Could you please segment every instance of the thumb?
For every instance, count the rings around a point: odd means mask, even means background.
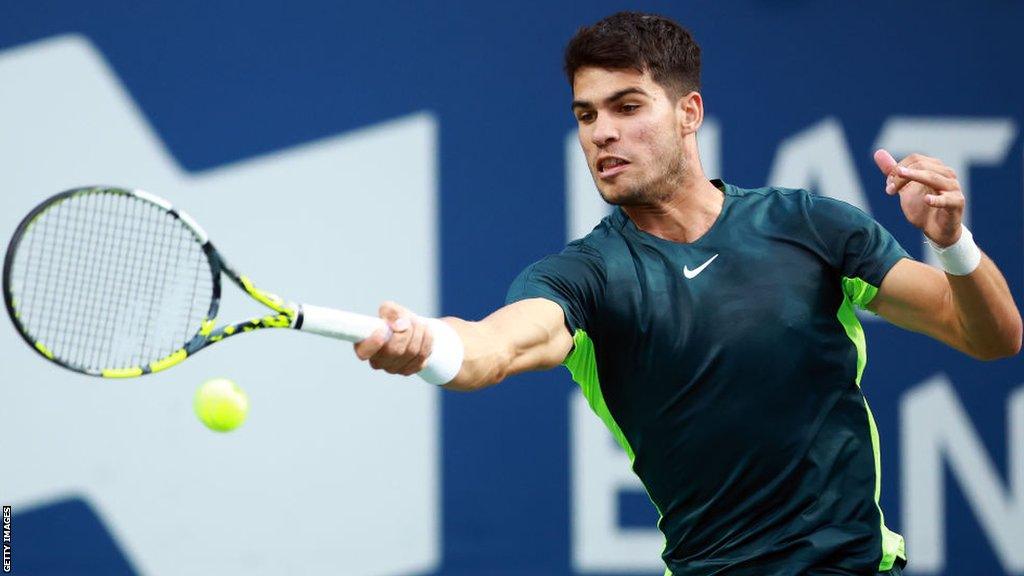
[[[393,331],[398,332],[403,332],[411,327],[411,318],[413,315],[410,311],[394,302],[386,301],[379,308],[379,316],[386,321]]]
[[[892,155],[885,149],[880,149],[875,151],[874,156],[874,161],[883,174],[887,176],[895,169],[898,163]]]

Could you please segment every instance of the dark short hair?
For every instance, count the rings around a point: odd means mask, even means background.
[[[647,73],[672,96],[676,98],[700,87],[701,50],[689,31],[670,19],[662,16],[635,12],[620,12],[607,17],[592,25],[580,28],[568,43],[564,57],[564,69],[571,87],[578,70],[584,67],[594,67],[610,69],[631,69]]]

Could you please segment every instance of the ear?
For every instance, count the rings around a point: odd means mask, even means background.
[[[698,91],[691,91],[680,97],[676,103],[676,108],[677,124],[682,136],[686,136],[697,132],[703,122],[704,112],[702,97]]]

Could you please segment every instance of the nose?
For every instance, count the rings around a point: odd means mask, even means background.
[[[591,141],[597,146],[602,148],[619,139],[619,132],[614,120],[606,115],[599,115],[592,126]]]

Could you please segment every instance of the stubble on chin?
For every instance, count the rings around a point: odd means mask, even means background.
[[[667,191],[660,191],[647,186],[631,186],[616,194],[607,193],[599,187],[599,191],[604,201],[611,205],[628,207],[635,206],[648,205],[665,201],[672,195]]]
[[[603,200],[610,205],[628,207],[663,203],[669,201],[685,180],[684,176],[687,170],[685,162],[681,160],[678,164],[663,177],[661,182],[627,183],[620,183],[618,192],[614,193],[607,189],[610,185],[597,182],[597,188]]]

